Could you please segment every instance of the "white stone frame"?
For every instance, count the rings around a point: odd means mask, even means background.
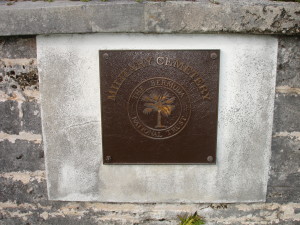
[[[187,202],[191,203],[210,202],[256,202],[265,201],[267,187],[272,129],[276,70],[277,38],[269,36],[241,35],[226,35],[188,34],[184,35],[168,34],[161,35],[129,34],[78,34],[76,35],[53,35],[37,37],[38,66],[41,86],[43,138],[46,157],[46,168],[49,199],[54,200],[78,201],[127,202]],[[105,49],[221,49],[217,155],[217,165],[102,165],[100,102],[99,59],[98,51]]]

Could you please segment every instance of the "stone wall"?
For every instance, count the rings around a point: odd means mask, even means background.
[[[235,204],[118,204],[83,202],[68,202],[48,201],[46,188],[44,158],[42,142],[38,73],[36,65],[36,44],[34,36],[24,37],[0,37],[0,221],[0,225],[33,224],[150,224],[157,225],[178,223],[177,215],[186,212],[192,213],[196,211],[207,219],[207,224],[300,224],[300,177],[299,173],[300,159],[300,73],[300,37],[279,37],[278,64],[274,118],[271,164],[268,188],[267,203]]]
[[[300,198],[300,175],[299,171],[300,161],[300,101],[299,97],[300,91],[300,66],[299,62],[300,58],[300,37],[279,37],[277,76],[273,129],[272,152],[270,174],[268,189],[268,202],[294,202],[299,202]]]

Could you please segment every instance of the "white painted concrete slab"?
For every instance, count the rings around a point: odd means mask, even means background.
[[[46,154],[47,179],[49,198],[53,200],[119,202],[252,202],[265,201],[268,175],[272,127],[276,66],[277,38],[266,36],[229,35],[156,35],[130,34],[86,34],[84,35],[61,35],[37,36],[38,63],[41,85],[43,137]],[[97,52],[101,49],[221,49],[221,54],[217,161],[217,165],[102,165],[101,132],[99,70],[99,57]]]

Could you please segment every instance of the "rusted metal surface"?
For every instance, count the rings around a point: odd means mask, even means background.
[[[218,101],[219,66],[220,50],[114,50],[100,51],[101,110],[102,116],[102,131],[104,164],[184,164],[203,163],[214,164],[216,160],[217,121]]]

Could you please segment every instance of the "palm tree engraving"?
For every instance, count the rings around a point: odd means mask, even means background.
[[[154,111],[155,112],[157,112],[157,123],[155,127],[156,128],[164,128],[167,126],[162,125],[161,121],[161,117],[162,115],[166,117],[168,117],[174,109],[175,107],[176,106],[172,105],[175,99],[175,97],[170,97],[170,95],[167,91],[162,94],[154,90],[149,95],[145,95],[142,97],[142,101],[147,102],[143,105],[146,107],[143,111],[143,113],[147,115]]]

